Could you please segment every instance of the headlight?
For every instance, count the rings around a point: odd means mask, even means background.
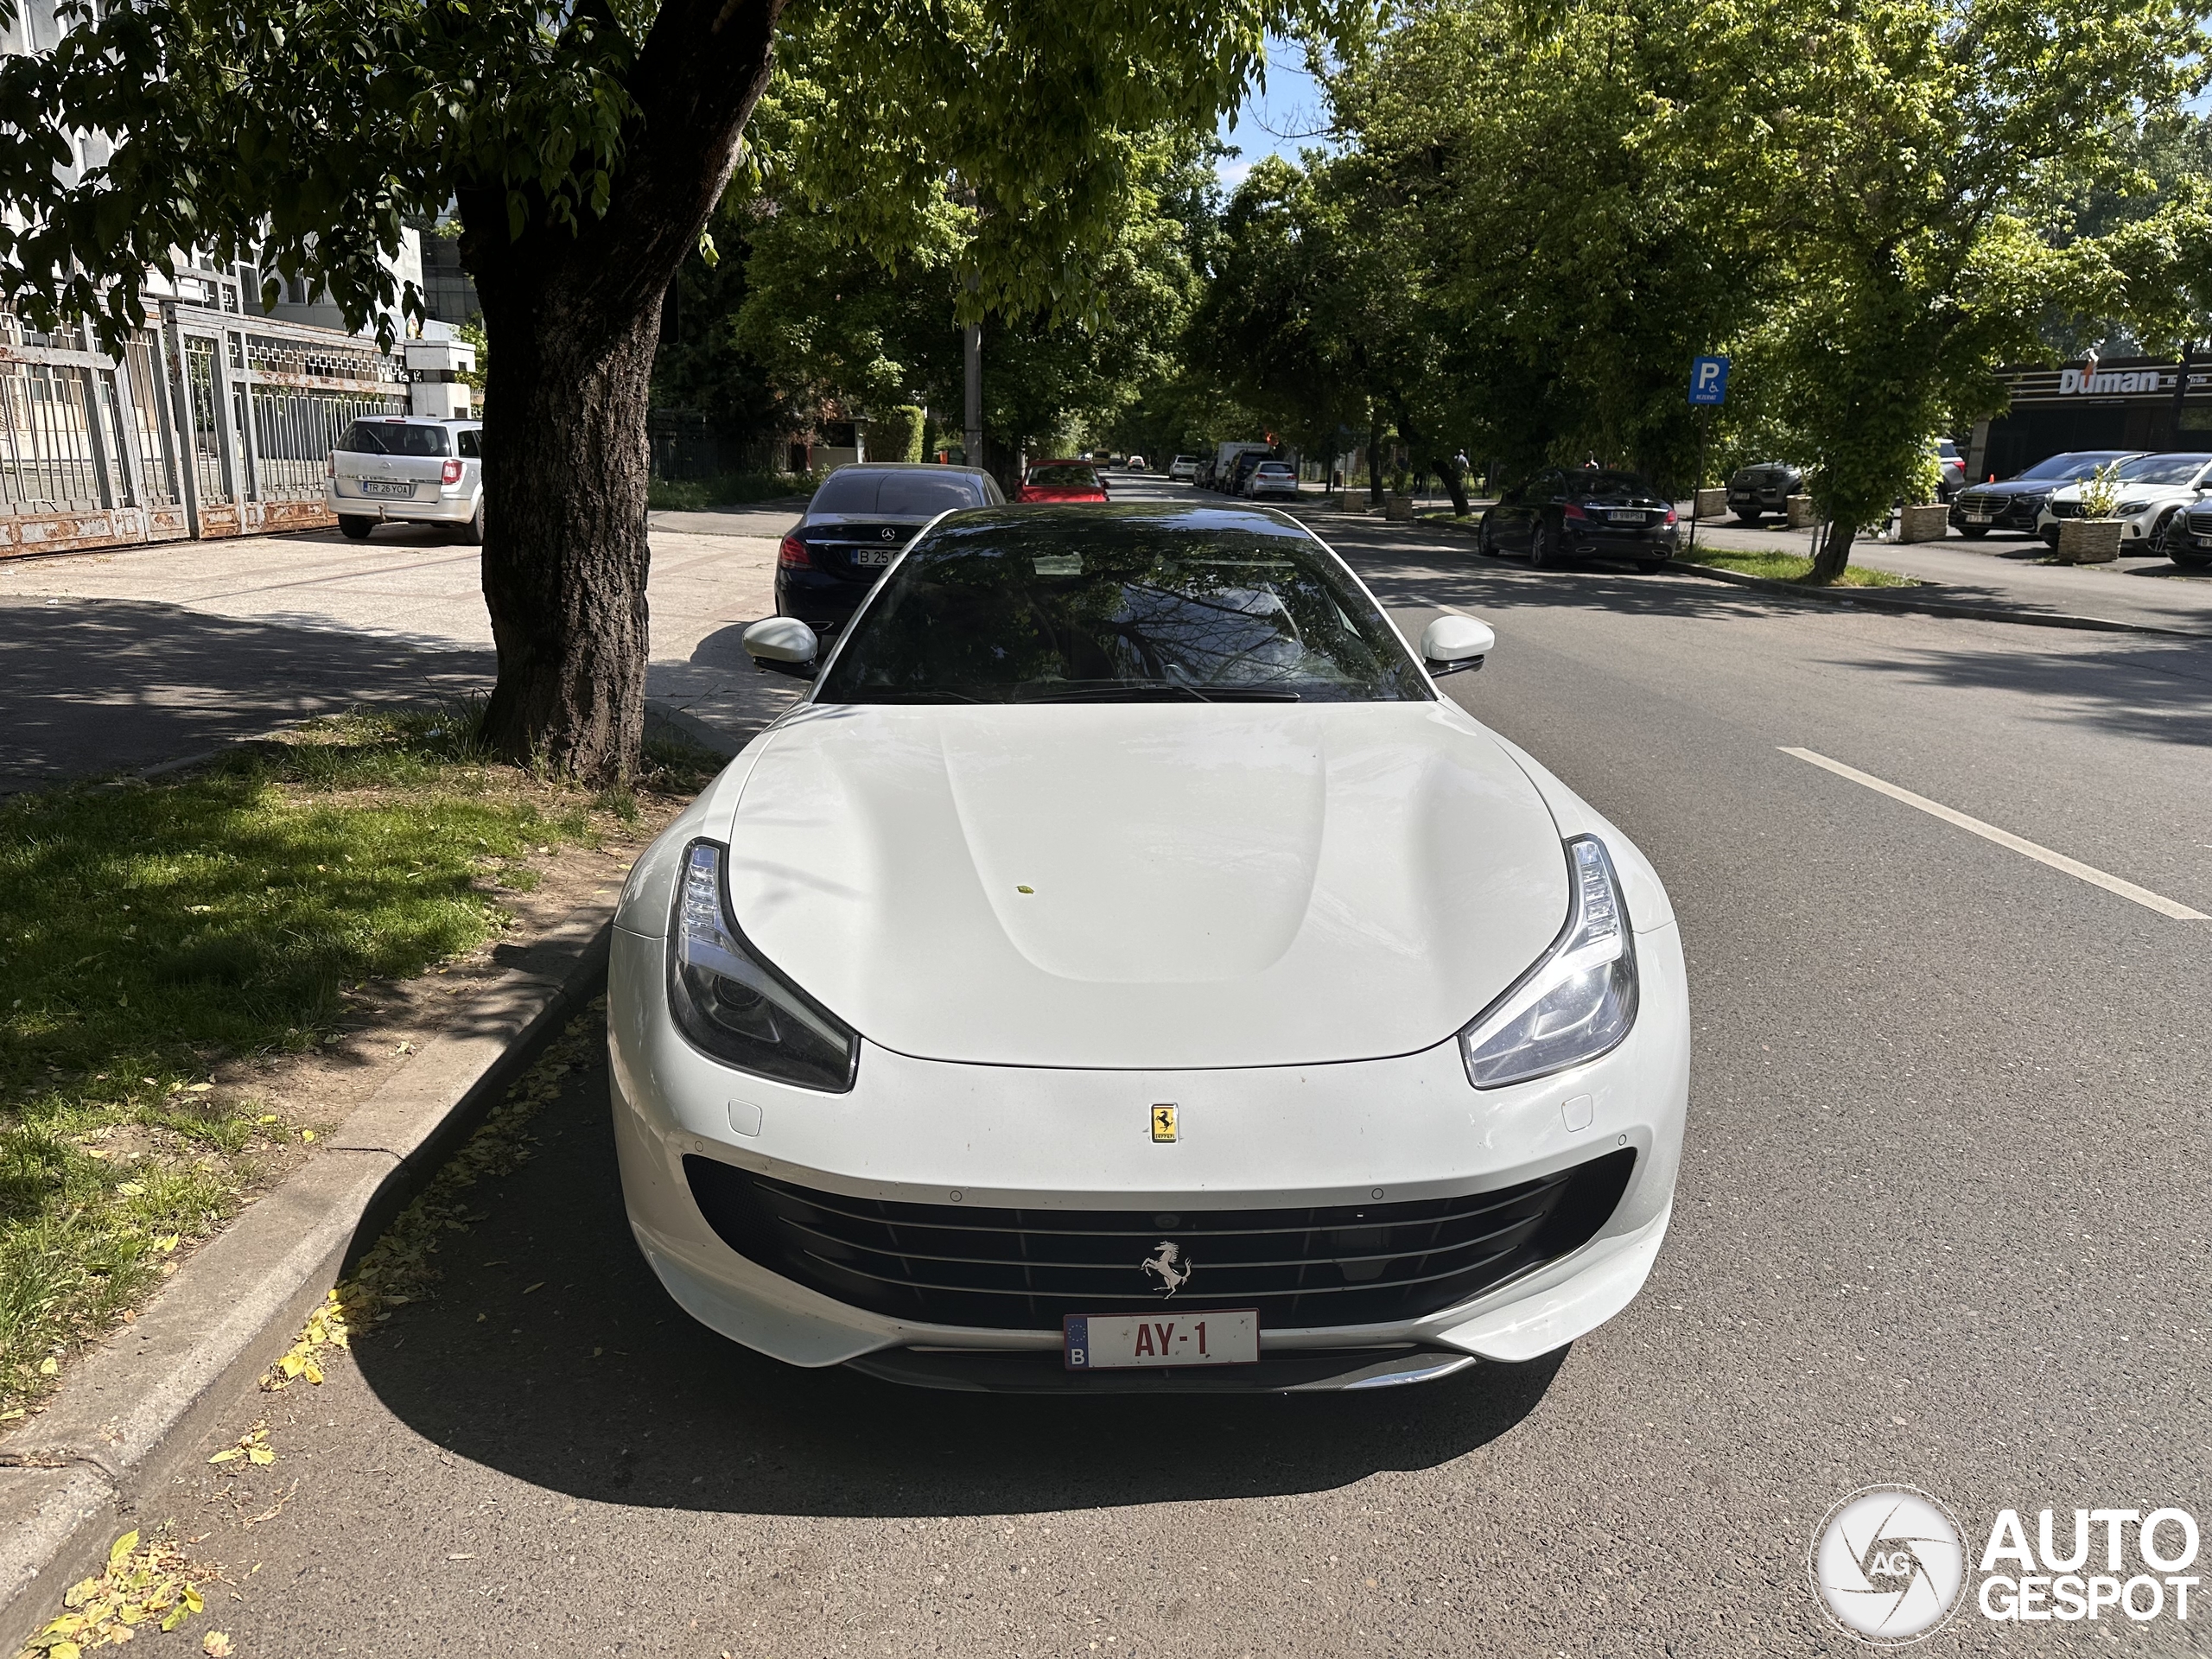
[[[1566,842],[1572,887],[1572,909],[1563,932],[1542,958],[1459,1036],[1469,1080],[1478,1089],[1495,1088],[1541,1077],[1597,1058],[1620,1044],[1633,1024],[1637,1001],[1637,982],[1631,931],[1612,865],[1601,841],[1582,836]]]
[[[843,1093],[852,1087],[857,1056],[857,1037],[751,949],[728,908],[723,870],[726,849],[703,839],[687,848],[670,934],[669,996],[673,1018],[684,1037],[704,1052],[736,1068],[811,1089]]]
[[[2146,512],[2152,504],[2148,501],[2132,501],[2120,503],[2115,510],[2116,515],[2121,517],[2131,517]]]

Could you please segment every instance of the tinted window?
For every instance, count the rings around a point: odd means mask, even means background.
[[[480,458],[480,429],[468,429],[455,433],[455,441],[458,455],[466,458]]]
[[[2100,452],[2070,452],[2052,456],[2018,474],[2020,479],[2035,480],[2077,480],[2087,477],[2100,466],[2124,458],[2128,452],[2103,451]]]
[[[443,457],[450,453],[446,429],[436,426],[364,420],[355,422],[336,447],[340,452],[423,457]]]
[[[886,514],[935,516],[938,512],[975,506],[982,499],[971,476],[964,474],[932,474],[925,473],[899,473],[882,474],[876,511]]]
[[[1651,487],[1638,475],[1630,473],[1605,469],[1585,468],[1567,474],[1565,493],[1572,499],[1586,499],[1597,496],[1649,496],[1652,494]]]
[[[849,467],[833,472],[817,490],[808,508],[808,513],[873,514],[877,511],[877,501],[883,474]]]
[[[1046,508],[1028,523],[950,524],[908,552],[860,617],[816,698],[824,702],[1218,700],[1404,700],[1432,695],[1394,630],[1330,555],[1302,533],[1122,518],[1089,527]]]
[[[1098,487],[1095,474],[1089,465],[1036,466],[1029,470],[1027,480],[1030,485],[1042,486],[1090,488]]]
[[[2166,454],[2142,457],[2121,466],[2116,476],[2120,480],[2154,485],[2187,485],[2194,480],[2198,471],[2212,461],[2212,455],[2202,454]]]

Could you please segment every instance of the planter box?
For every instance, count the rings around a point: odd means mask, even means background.
[[[1700,488],[1694,493],[1693,517],[1699,519],[1725,517],[1728,512],[1726,488],[1723,487]]]
[[[1900,543],[1915,543],[1943,540],[1948,532],[1949,508],[1942,503],[1923,505],[1908,505],[1901,507],[1897,538]]]
[[[1387,520],[1410,521],[1414,517],[1414,499],[1409,495],[1401,495],[1394,492],[1384,494],[1384,516]]]
[[[1787,524],[1792,528],[1810,527],[1815,522],[1814,499],[1808,495],[1792,495],[1786,498]]]
[[[2123,524],[2117,519],[2068,519],[2061,521],[2057,556],[2062,563],[2079,564],[2109,562],[2118,558]]]

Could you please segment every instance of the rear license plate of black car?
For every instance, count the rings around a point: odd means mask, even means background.
[[[1616,524],[1640,524],[1645,521],[1645,513],[1641,511],[1630,510],[1626,511],[1612,511],[1608,515],[1610,521]]]
[[[899,549],[894,546],[863,547],[856,550],[854,556],[854,563],[860,568],[880,568],[887,566],[895,556]]]

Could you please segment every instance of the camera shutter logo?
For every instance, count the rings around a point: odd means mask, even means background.
[[[1833,1622],[1847,1632],[1875,1645],[1897,1645],[1915,1641],[1933,1632],[1954,1612],[1961,1599],[1966,1568],[1961,1533],[1948,1512],[1929,1495],[1906,1486],[1878,1486],[1855,1491],[1830,1510],[1815,1536],[1809,1564],[1813,1586]]]

